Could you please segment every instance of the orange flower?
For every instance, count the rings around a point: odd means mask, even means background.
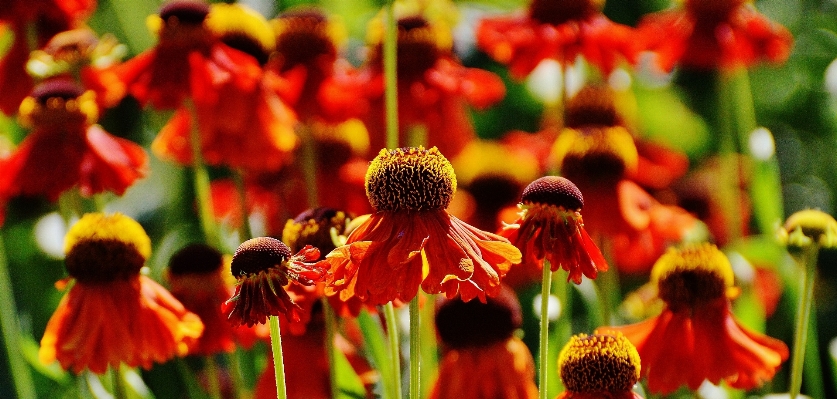
[[[461,66],[452,51],[452,39],[449,31],[437,25],[432,25],[421,16],[398,19],[398,47],[397,60],[399,128],[401,143],[409,143],[411,131],[422,128],[426,131],[427,145],[438,147],[440,151],[454,158],[475,136],[466,103],[478,109],[484,109],[503,99],[506,87],[498,76],[488,71]],[[381,39],[376,39],[365,71],[368,82],[365,90],[370,102],[370,109],[364,120],[369,132],[372,149],[385,147],[386,137],[385,133],[384,82]]]
[[[769,20],[757,11],[754,6],[745,0],[685,0],[685,7],[661,12],[646,16],[639,24],[638,33],[648,49],[657,53],[656,63],[663,71],[670,71],[677,63],[685,68],[706,69],[748,67],[763,59],[778,63],[784,62],[788,58],[793,42],[790,32],[782,26]]]
[[[222,99],[216,88],[226,85],[246,93],[258,81],[260,74],[257,62],[251,57],[222,43],[206,26],[205,20],[211,8],[204,0],[170,0],[160,8],[159,17],[151,17],[150,21],[159,24],[158,42],[155,47],[140,54],[119,66],[116,71],[120,78],[127,86],[127,91],[143,104],[148,104],[157,109],[175,109],[186,99],[190,98],[196,102],[212,104]]]
[[[37,46],[43,46],[57,33],[77,27],[83,19],[92,14],[96,7],[96,0],[44,0],[35,2],[23,0],[4,1],[0,11],[0,27],[10,30],[14,37],[11,46],[0,61],[0,93],[4,93],[0,100],[0,110],[8,115],[15,114],[22,100],[32,91],[34,80],[26,71],[26,64],[33,49],[29,44],[30,26],[34,32]]]
[[[712,244],[698,244],[669,250],[654,265],[651,278],[666,306],[660,315],[636,324],[606,329],[621,331],[636,347],[642,359],[642,372],[648,379],[649,391],[665,394],[672,392],[684,384],[693,390],[698,388],[705,379],[716,385],[722,381],[737,389],[753,389],[773,378],[782,362],[788,358],[788,348],[783,342],[749,330],[739,324],[730,311],[730,296],[735,294],[732,269],[729,261],[723,253]]]
[[[270,81],[279,78],[271,73],[263,71],[258,63],[266,63],[275,47],[275,40],[269,25],[261,15],[250,9],[236,4],[217,4],[212,6],[205,22],[208,32],[218,37],[221,42],[252,57],[250,62],[235,66],[247,76],[246,80],[229,80],[216,85],[216,101],[196,101],[194,107],[201,138],[202,155],[207,163],[213,165],[223,165],[250,170],[276,170],[290,162],[291,154],[298,142],[293,130],[296,119],[292,112],[272,89]],[[192,164],[192,151],[190,136],[193,121],[191,111],[182,105],[152,143],[152,150],[163,158],[172,159],[182,164]]]
[[[599,271],[606,271],[608,266],[603,256],[584,228],[581,210],[584,204],[582,194],[573,182],[561,177],[547,176],[538,179],[531,183],[524,189],[519,206],[521,210],[519,219],[514,223],[503,228],[500,234],[506,237],[522,251],[524,260],[522,266],[528,269],[542,270],[544,259],[550,262],[552,272],[562,268],[568,272],[567,280],[580,285],[583,275],[591,279],[595,279]]]
[[[47,325],[38,355],[44,364],[58,360],[62,367],[78,373],[85,369],[100,374],[123,363],[131,367],[150,368],[153,362],[164,362],[176,355],[185,355],[188,348],[202,333],[203,325],[196,315],[187,311],[169,292],[148,277],[139,273],[150,254],[151,246],[149,238],[137,222],[121,214],[108,216],[98,213],[84,215],[68,232],[65,243],[66,253],[65,263],[70,276],[75,282],[60,303]]]
[[[504,287],[496,297],[488,298],[487,303],[473,302],[463,302],[458,298],[440,301],[437,306],[436,326],[444,351],[443,357],[440,362],[438,375],[430,394],[430,399],[457,399],[461,398],[478,399],[535,399],[539,393],[534,382],[535,368],[532,356],[525,344],[513,334],[522,325],[520,305],[511,289]]]
[[[436,147],[428,149],[418,148],[383,149],[371,163],[366,175],[366,191],[371,205],[376,211],[348,236],[346,244],[332,251],[327,257],[331,270],[326,280],[326,295],[340,294],[340,299],[347,301],[354,296],[368,304],[383,304],[398,299],[407,303],[416,296],[419,286],[426,292],[433,294],[443,292],[450,298],[459,293],[465,302],[477,297],[482,301],[498,293],[501,279],[513,264],[520,262],[520,252],[504,238],[475,228],[448,214],[446,210],[456,190],[456,179],[452,166]]]
[[[586,61],[597,67],[605,74],[610,74],[622,57],[634,64],[637,53],[636,42],[633,31],[630,27],[612,22],[600,11],[603,0],[535,0],[529,5],[528,13],[482,20],[477,30],[477,45],[497,61],[509,65],[511,74],[518,78],[523,78],[530,74],[536,66],[546,59],[554,59],[563,64],[572,64],[578,56],[583,56]]]
[[[183,303],[186,308],[199,316],[205,327],[204,332],[200,338],[189,346],[188,354],[207,356],[223,352],[234,352],[237,342],[246,347],[252,346],[259,337],[266,337],[268,333],[267,329],[248,328],[241,326],[231,326],[221,311],[221,305],[234,293],[234,287],[228,281],[223,270],[224,262],[223,255],[212,247],[202,244],[190,244],[176,252],[171,258],[166,276],[172,295]]]
[[[239,246],[234,254],[231,266],[231,272],[238,281],[234,295],[223,305],[223,311],[233,325],[245,324],[249,327],[255,324],[265,324],[268,317],[283,314],[293,321],[299,321],[301,308],[291,299],[285,287],[290,283],[305,285],[312,285],[324,276],[324,262],[313,263],[320,257],[319,250],[307,245],[294,256],[286,245],[278,240],[268,237],[258,237],[246,241]]]
[[[36,87],[31,96],[26,98],[21,105],[21,120],[23,124],[31,126],[33,130],[10,157],[0,161],[0,198],[7,198],[17,195],[45,195],[55,201],[63,191],[78,185],[82,195],[88,196],[108,190],[121,195],[136,180],[146,174],[147,156],[141,147],[125,139],[114,137],[95,124],[98,114],[93,92],[89,91],[85,93],[73,82],[61,79],[48,81]]]
[[[566,389],[557,399],[643,399],[631,390],[640,377],[640,358],[635,347],[619,331],[612,334],[600,334],[598,331],[591,336],[584,334],[574,335],[560,352],[558,361],[561,378]]]
[[[271,21],[276,35],[276,57],[268,64],[268,68],[276,72],[288,81],[276,88],[285,100],[290,102],[302,121],[309,123],[318,120],[333,123],[340,122],[362,115],[367,109],[356,93],[363,89],[363,83],[348,63],[339,59],[338,46],[342,38],[340,26],[335,21],[329,21],[324,13],[316,8],[306,7],[283,13]]]

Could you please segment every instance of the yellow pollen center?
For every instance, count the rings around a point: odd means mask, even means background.
[[[65,239],[65,264],[70,275],[83,283],[102,283],[136,276],[150,255],[151,247],[150,239],[140,225],[132,219],[118,213],[110,216],[99,213],[91,213],[83,216],[68,232]]]
[[[792,214],[787,220],[784,226],[779,232],[780,240],[787,245],[795,247],[806,247],[812,243],[816,243],[821,246],[827,248],[837,247],[837,221],[830,215],[819,210],[811,209],[806,209]]]
[[[573,180],[577,179],[602,181],[622,178],[626,172],[635,170],[638,162],[638,152],[632,136],[624,127],[619,126],[578,129],[568,128],[563,129],[553,145],[552,153],[561,168],[562,174]]]
[[[21,125],[28,128],[59,127],[69,127],[96,123],[98,119],[98,107],[95,101],[95,92],[88,91],[78,97],[66,99],[59,97],[49,97],[42,103],[34,97],[26,97],[19,107],[19,118]]]
[[[727,257],[714,245],[707,243],[688,245],[679,248],[670,248],[665,254],[660,257],[653,267],[651,274],[651,282],[658,285],[659,295],[674,311],[685,307],[691,309],[700,304],[727,296],[732,290],[734,277],[731,265]]]
[[[568,391],[578,393],[617,393],[630,391],[640,376],[640,357],[635,347],[619,332],[610,332],[606,334],[597,333],[593,335],[580,334],[573,336],[560,352],[558,361],[561,377]]]
[[[251,47],[256,47],[264,54],[252,54],[258,59],[266,58],[276,48],[276,38],[267,20],[259,13],[243,5],[219,3],[213,4],[205,22],[208,29],[223,39],[227,37],[246,38],[252,42]],[[250,53],[257,49],[238,49]]]
[[[391,150],[382,149],[376,158],[371,162],[366,175],[366,191],[371,205],[377,211],[420,211],[446,209],[455,193],[457,184],[455,173],[449,161],[434,147],[429,149],[411,147]]]
[[[85,241],[110,240],[122,242],[133,246],[143,258],[147,259],[151,252],[151,243],[150,239],[140,224],[134,220],[120,213],[105,215],[101,213],[88,213],[72,226],[65,237],[65,252],[69,252],[74,246]]]

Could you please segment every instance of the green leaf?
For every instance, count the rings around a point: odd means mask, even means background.
[[[359,398],[361,399],[366,397],[366,391],[362,381],[349,362],[345,354],[340,349],[335,349],[335,364],[337,385],[338,385],[339,398]]]
[[[397,381],[391,381],[387,376],[393,375],[390,365],[386,336],[380,323],[371,316],[367,310],[363,309],[357,318],[364,340],[368,353],[371,357],[372,366],[379,370],[381,377],[381,381],[385,388],[389,384],[395,383]],[[385,399],[387,393],[392,392],[390,389],[383,389]]]

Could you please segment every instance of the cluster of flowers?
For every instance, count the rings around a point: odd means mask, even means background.
[[[383,17],[371,29],[366,63],[357,69],[341,58],[339,28],[315,7],[289,11],[270,21],[243,5],[171,0],[149,19],[159,41],[152,48],[122,63],[126,49],[109,36],[98,38],[83,22],[97,8],[95,0],[12,1],[0,15],[15,37],[0,65],[1,110],[32,130],[20,145],[0,162],[0,216],[13,197],[43,195],[53,201],[76,188],[85,197],[107,191],[121,195],[149,171],[146,150],[97,126],[98,116],[130,95],[143,106],[174,112],[150,146],[158,157],[188,166],[226,168],[244,176],[245,205],[228,205],[228,187],[214,180],[210,199],[219,220],[238,212],[235,223],[245,225],[250,213],[264,213],[269,236],[244,241],[228,262],[220,249],[205,244],[186,246],[170,259],[166,288],[140,272],[151,253],[151,241],[138,222],[122,214],[88,213],[67,233],[65,265],[73,283],[48,324],[40,345],[41,362],[58,362],[66,371],[102,373],[122,365],[149,368],[177,356],[231,352],[268,336],[262,325],[277,315],[293,335],[315,337],[297,341],[299,357],[324,354],[321,297],[341,317],[349,318],[380,305],[415,301],[420,292],[445,295],[436,308],[436,327],[445,352],[431,398],[536,398],[533,356],[515,333],[522,321],[514,289],[538,282],[545,269],[564,272],[575,285],[609,271],[606,257],[621,273],[650,276],[652,289],[664,305],[658,314],[634,325],[610,326],[572,337],[558,356],[565,398],[635,398],[634,385],[644,378],[650,392],[668,394],[683,386],[695,390],[705,381],[747,390],[771,380],[789,355],[787,344],[743,327],[732,315],[730,302],[737,294],[730,260],[707,237],[699,243],[685,244],[705,223],[682,208],[660,203],[647,190],[667,187],[689,169],[684,155],[636,140],[609,87],[590,84],[564,101],[560,127],[531,135],[508,135],[501,144],[477,140],[466,105],[484,110],[505,96],[504,82],[492,72],[463,66],[456,58],[449,27],[422,11],[397,16],[397,141],[412,145],[388,150]],[[606,76],[622,63],[636,65],[642,53],[655,52],[655,68],[744,69],[762,59],[780,62],[788,58],[792,36],[743,0],[687,0],[682,7],[647,16],[636,29],[607,20],[598,1],[534,0],[525,13],[482,20],[476,34],[478,47],[521,79],[547,58],[566,66],[581,58]],[[305,366],[287,369],[289,388],[298,398],[330,397]],[[514,171],[476,170],[495,154],[521,161]],[[257,398],[275,393],[270,368],[257,387]],[[355,358],[352,365],[370,386],[375,382],[367,362]],[[727,240],[727,225],[705,221],[719,244]],[[786,232],[811,238],[810,231],[790,223]],[[455,197],[459,184],[466,185],[466,201]],[[829,224],[820,235],[833,237],[837,230]],[[512,201],[496,200],[509,191]],[[485,378],[473,382],[475,369]]]

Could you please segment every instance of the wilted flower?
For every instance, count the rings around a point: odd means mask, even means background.
[[[99,213],[85,214],[68,232],[65,243],[65,264],[71,278],[75,281],[49,321],[42,339],[39,355],[42,362],[47,363],[58,360],[62,367],[78,373],[86,369],[101,375],[110,367],[117,368],[123,363],[131,367],[150,368],[153,362],[163,363],[176,355],[185,355],[189,347],[200,337],[204,327],[199,317],[188,311],[164,288],[139,272],[151,252],[151,242],[141,226],[135,221],[121,214],[107,216]]]

